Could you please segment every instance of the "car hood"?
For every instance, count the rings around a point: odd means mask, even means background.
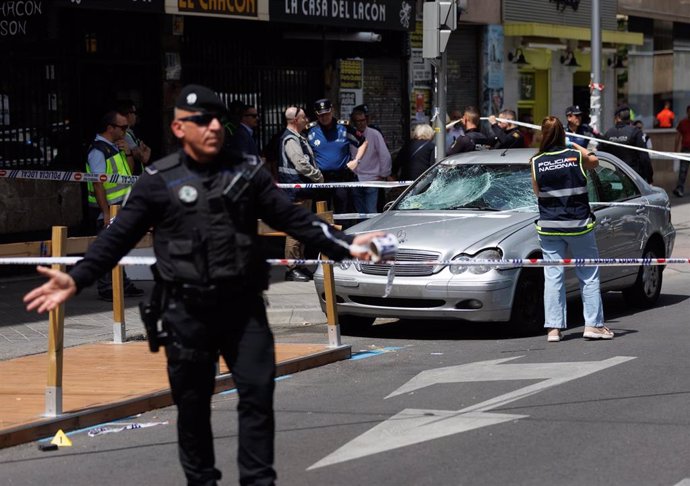
[[[389,211],[378,216],[349,228],[347,233],[359,233],[373,231],[385,231],[396,235],[400,243],[399,248],[422,249],[440,252],[445,257],[449,256],[446,252],[456,253],[461,252],[472,254],[483,249],[497,246],[505,238],[521,229],[531,225],[539,215],[535,212],[516,212],[512,211],[498,212],[476,211],[411,211]]]

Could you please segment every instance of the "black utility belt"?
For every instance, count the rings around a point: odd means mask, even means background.
[[[262,291],[249,289],[246,284],[239,281],[225,281],[206,285],[202,285],[185,283],[167,283],[166,287],[171,297],[183,300],[185,303],[199,307],[203,307],[213,305],[217,305],[229,299],[235,300],[245,298],[251,296],[260,295]]]

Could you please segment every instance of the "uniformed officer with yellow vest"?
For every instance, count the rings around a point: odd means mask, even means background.
[[[116,111],[109,111],[102,117],[98,133],[90,146],[86,168],[87,173],[131,175],[131,171],[127,159],[131,155],[131,151],[121,149],[119,145],[126,146],[123,142],[128,129],[127,118]],[[131,184],[124,184],[120,182],[88,182],[89,222],[92,230],[97,234],[111,222],[109,214],[111,205],[122,205],[131,189]],[[100,298],[107,301],[112,301],[112,283],[110,274],[106,274],[98,280],[98,293]],[[138,296],[143,295],[143,291],[135,286],[124,273],[124,280],[125,285],[124,292],[125,296]]]
[[[550,116],[544,119],[541,129],[543,136],[538,152],[531,160],[533,178],[532,183],[534,192],[538,199],[539,215],[536,225],[544,260],[558,260],[566,258],[566,254],[575,259],[587,259],[598,258],[598,250],[594,232],[595,218],[589,206],[586,170],[598,167],[598,157],[577,144],[572,144],[572,148],[567,148],[564,127],[558,118]],[[581,287],[585,328],[583,337],[587,339],[612,339],[614,334],[605,327],[599,280],[599,269],[595,266],[578,266],[575,271]],[[566,299],[563,266],[545,266],[544,271],[544,299],[545,321],[544,327],[548,329],[547,342],[559,342],[562,338],[561,331],[567,328],[566,317]]]

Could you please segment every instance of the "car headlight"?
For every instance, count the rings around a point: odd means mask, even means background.
[[[354,267],[355,271],[361,272],[361,266],[359,262],[358,261],[344,260],[345,261],[338,262],[335,266],[339,269],[345,271],[349,269],[350,267]]]
[[[455,257],[452,261],[463,260],[471,261],[474,260],[502,260],[502,252],[498,249],[487,249],[480,252],[473,256],[470,256],[466,254],[462,254]],[[450,272],[456,275],[461,274],[466,271],[477,275],[486,273],[496,267],[494,267],[487,265],[470,265],[466,266],[458,265],[452,265],[450,268]]]

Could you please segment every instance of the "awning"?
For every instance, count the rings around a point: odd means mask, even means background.
[[[591,28],[560,25],[554,24],[530,23],[504,23],[504,36],[523,36],[555,38],[574,40],[591,41]],[[614,44],[639,45],[643,45],[643,34],[635,32],[626,32],[620,31],[602,30],[602,42]]]

